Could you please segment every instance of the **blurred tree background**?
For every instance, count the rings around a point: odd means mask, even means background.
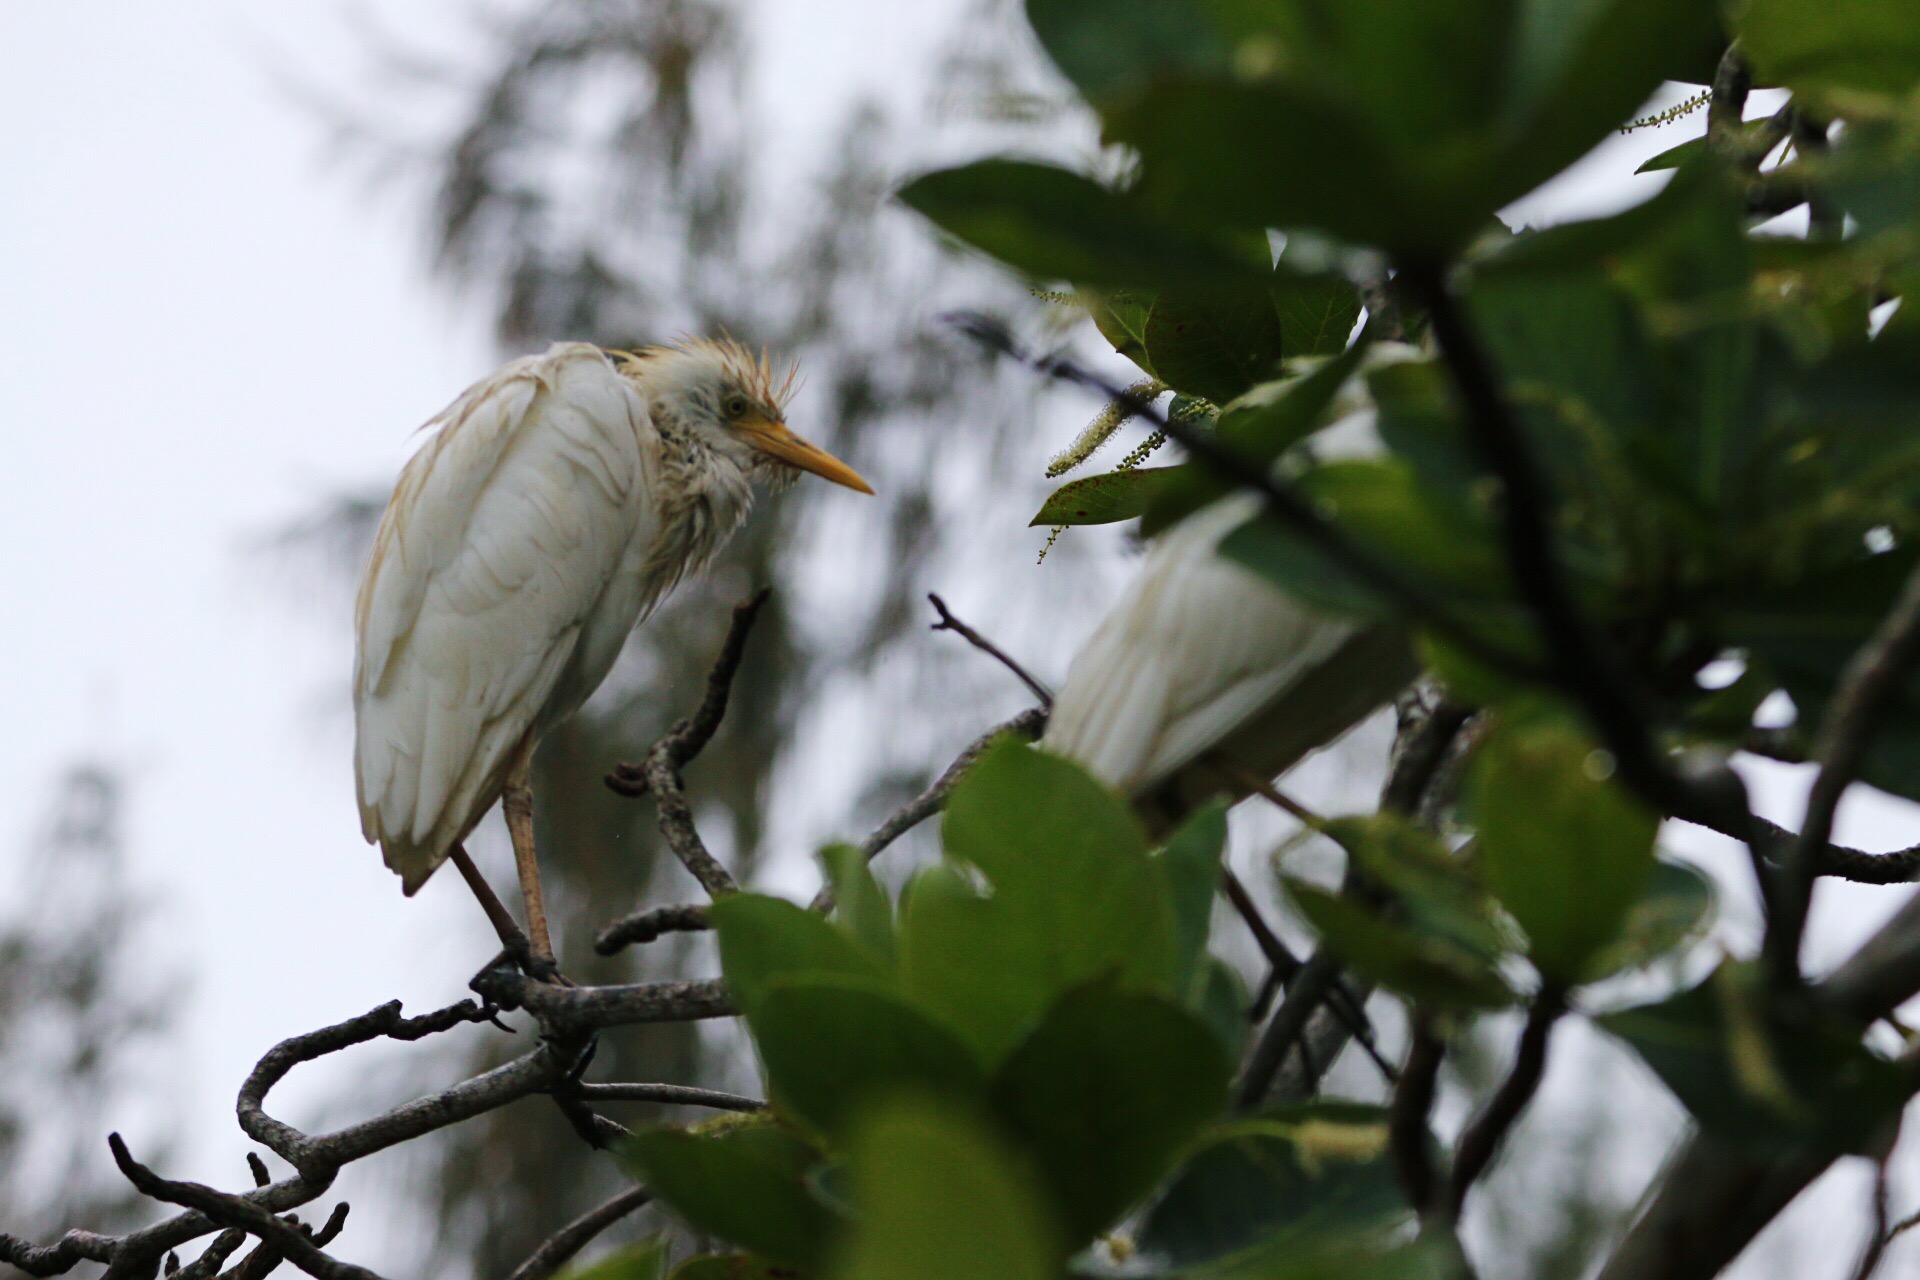
[[[149,1089],[181,984],[152,962],[155,925],[126,876],[124,843],[126,780],[118,768],[100,760],[81,760],[57,775],[41,830],[29,844],[13,909],[0,923],[0,1219],[48,1237],[75,1226],[108,1233],[146,1222],[152,1211],[113,1166],[102,1143],[103,1125],[129,1125],[161,1144],[167,1124],[148,1109],[157,1100]]]

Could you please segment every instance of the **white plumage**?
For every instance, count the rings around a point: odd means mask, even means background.
[[[787,431],[766,362],[729,343],[695,342],[628,355],[573,342],[512,362],[471,388],[429,425],[434,432],[405,467],[381,522],[357,604],[356,773],[363,830],[412,894],[499,799],[540,734],[579,707],[606,676],[631,630],[684,575],[705,563],[751,510],[753,480],[790,475],[797,466],[865,490],[854,472]]]
[[[1250,571],[1216,553],[1221,539],[1258,513],[1258,500],[1248,495],[1225,499],[1177,526],[1154,545],[1139,573],[1076,655],[1052,711],[1042,746],[1079,762],[1098,777],[1127,793],[1145,792],[1213,747],[1311,670],[1331,658],[1356,631],[1354,624],[1311,611]]]
[[[1259,512],[1259,498],[1244,493],[1217,502],[1160,536],[1120,598],[1074,657],[1040,745],[1078,762],[1110,785],[1138,798],[1152,792],[1212,751],[1235,767],[1270,777],[1336,737],[1400,690],[1415,673],[1411,656],[1398,633],[1334,617],[1295,600],[1271,582],[1218,554],[1220,542]],[[1374,412],[1356,381],[1343,391],[1338,407],[1349,412],[1312,439],[1319,456],[1375,456],[1380,450]],[[1410,347],[1384,343],[1368,354],[1367,369],[1418,355]],[[1217,788],[1218,774],[1197,783],[1198,795]]]

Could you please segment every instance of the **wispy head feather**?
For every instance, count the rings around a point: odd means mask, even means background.
[[[783,414],[796,391],[798,366],[790,366],[778,382],[764,346],[757,355],[748,347],[723,334],[714,338],[685,336],[670,344],[646,347],[635,351],[609,351],[610,355],[624,372],[642,374],[648,362],[677,354],[704,359],[720,365],[746,394]]]

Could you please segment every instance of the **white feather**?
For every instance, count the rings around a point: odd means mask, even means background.
[[[1065,685],[1055,702],[1042,746],[1079,762],[1097,776],[1128,793],[1144,792],[1215,745],[1345,643],[1355,627],[1301,606],[1267,581],[1216,554],[1223,538],[1258,512],[1258,499],[1243,495],[1224,500],[1180,524],[1154,545],[1139,573],[1073,660]]]
[[[660,442],[639,392],[596,347],[559,343],[543,355],[516,360],[468,391],[434,422],[435,432],[406,466],[380,527],[357,609],[356,769],[363,828],[411,893],[467,834],[496,798],[513,750],[528,733],[571,713],[600,681],[653,595],[637,580],[660,519],[649,494]]]

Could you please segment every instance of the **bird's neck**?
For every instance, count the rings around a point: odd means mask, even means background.
[[[746,519],[754,506],[753,478],[749,471],[702,440],[697,433],[663,416],[654,423],[660,439],[659,530],[649,557],[648,569],[674,578],[702,569]]]

